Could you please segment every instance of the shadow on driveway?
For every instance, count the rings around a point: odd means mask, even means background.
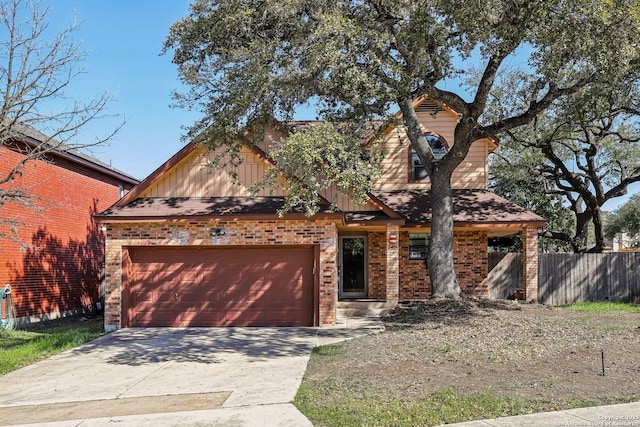
[[[98,352],[103,353],[104,361],[110,364],[136,366],[152,363],[161,363],[165,362],[184,363],[192,362],[208,364],[223,363],[230,354],[244,356],[254,361],[303,356],[308,355],[312,349],[317,332],[316,328],[301,328],[186,328],[182,329],[162,328],[131,328],[114,332],[75,349],[71,351],[77,355]]]

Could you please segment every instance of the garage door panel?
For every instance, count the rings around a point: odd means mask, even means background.
[[[197,290],[187,291],[188,292],[182,291],[179,295],[178,301],[191,304],[196,304],[218,300],[224,297],[224,292],[217,290],[208,291],[205,293],[198,293]]]
[[[212,322],[216,323],[217,326],[221,326],[220,323],[223,319],[222,314],[218,312],[189,311],[180,314],[179,318],[181,323],[187,324],[192,327],[205,327],[210,326],[211,321]],[[168,326],[173,326],[175,325],[169,324]]]
[[[146,301],[151,302],[152,302],[157,298],[154,298],[154,294],[149,292],[146,292],[134,291],[131,293],[131,297],[134,302],[141,303]]]
[[[312,326],[314,308],[313,247],[297,247],[277,248],[254,247],[243,248],[130,248],[131,270],[125,289],[125,297],[128,293],[128,326]]]

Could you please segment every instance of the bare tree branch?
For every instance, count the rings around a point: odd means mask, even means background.
[[[105,93],[87,101],[80,101],[77,93],[71,93],[71,83],[84,72],[81,66],[87,55],[80,44],[72,39],[79,27],[76,21],[51,36],[48,18],[50,8],[25,0],[0,0],[0,32],[8,36],[0,41],[0,147],[17,152],[21,155],[18,162],[0,169],[0,207],[10,203],[19,203],[33,210],[37,209],[29,188],[14,186],[14,180],[25,173],[25,166],[34,161],[48,161],[51,154],[61,152],[75,154],[79,151],[107,143],[124,124],[124,120],[108,134],[94,137],[90,140],[80,140],[81,131],[96,120],[111,116],[105,112],[111,97]],[[3,216],[3,220],[10,230],[19,226],[19,221]]]

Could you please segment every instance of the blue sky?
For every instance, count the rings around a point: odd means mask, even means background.
[[[90,99],[107,91],[115,100],[109,104],[107,114],[120,116],[93,122],[83,133],[89,141],[93,135],[107,135],[123,118],[127,121],[108,146],[94,147],[90,153],[100,160],[137,178],[146,177],[183,146],[181,126],[190,124],[199,117],[196,113],[170,107],[172,90],[178,87],[176,67],[171,62],[171,54],[160,56],[162,45],[168,33],[170,25],[188,13],[189,0],[48,0],[41,3],[51,8],[49,25],[51,31],[57,31],[69,25],[76,18],[82,25],[72,38],[82,43],[89,56],[82,64],[86,72],[73,82],[73,89],[81,99]]]
[[[94,135],[105,135],[111,132],[124,118],[127,122],[107,146],[94,147],[90,153],[98,159],[139,179],[144,178],[161,165],[184,145],[181,139],[183,133],[182,126],[190,125],[199,117],[199,113],[170,107],[172,90],[179,88],[176,67],[171,61],[171,53],[160,56],[162,45],[172,24],[188,14],[190,0],[43,0],[41,5],[50,7],[50,30],[58,32],[76,19],[82,24],[73,39],[82,42],[88,56],[82,65],[87,72],[74,81],[73,89],[80,99],[90,99],[107,91],[115,100],[109,104],[107,114],[118,116],[95,121],[83,132],[83,137],[90,141]],[[605,204],[605,210],[613,210],[630,196],[624,196]],[[638,191],[638,184],[630,188],[629,194]]]

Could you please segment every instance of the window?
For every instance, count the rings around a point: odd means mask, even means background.
[[[421,163],[416,151],[412,147],[411,156],[411,180],[416,181],[420,181],[428,179],[428,175]],[[434,157],[438,160],[445,156],[448,151],[445,142],[436,135],[428,134],[425,136],[432,150]]]
[[[422,165],[420,160],[415,150],[412,147],[411,158],[411,179],[414,181],[419,181],[423,180],[428,179],[428,175],[425,169]]]
[[[409,233],[409,260],[425,260],[427,257],[427,252],[430,241],[430,235],[427,233],[415,233],[417,234]]]

